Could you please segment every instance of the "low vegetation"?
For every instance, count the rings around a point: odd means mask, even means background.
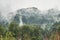
[[[60,23],[56,23],[53,25],[52,26],[48,31],[48,28],[47,27],[44,29],[41,28],[41,26],[33,25],[26,25],[20,26],[16,23],[12,22],[8,25],[10,26],[5,27],[2,25],[0,25],[0,40],[21,40],[19,39],[24,40],[60,40]]]

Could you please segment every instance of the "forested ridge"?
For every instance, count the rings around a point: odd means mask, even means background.
[[[32,25],[26,24],[22,26],[18,26],[20,25],[14,22],[11,22],[7,27],[7,28],[2,25],[0,25],[0,40],[60,40],[60,22],[58,22],[52,25],[50,29],[47,28],[47,27],[44,29],[40,28],[42,27],[37,25]]]
[[[60,11],[56,9],[57,10],[53,9],[46,10],[48,11],[46,12],[42,12],[36,8],[34,7],[30,7],[32,8],[25,8],[15,11],[17,12],[12,12],[10,13],[11,15],[6,16],[8,17],[2,17],[4,16],[0,15],[0,40],[60,40]],[[16,13],[16,15],[13,15],[13,13],[15,14]],[[47,14],[44,14],[45,13]]]

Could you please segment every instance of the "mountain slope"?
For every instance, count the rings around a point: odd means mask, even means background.
[[[24,8],[16,11],[17,14],[16,15],[18,15],[19,17],[16,16],[14,16],[17,17],[17,18],[14,19],[15,21],[19,22],[20,20],[17,20],[20,19],[20,16],[22,16],[22,21],[23,21],[23,23],[25,23],[25,24],[38,24],[38,25],[41,25],[41,24],[52,24],[54,23],[60,21],[60,19],[58,16],[60,14],[60,11],[56,9],[50,9],[45,12],[41,11],[40,10],[34,7],[30,7],[30,8]],[[17,19],[17,18],[19,18]],[[44,14],[45,13],[45,14]]]
[[[1,18],[0,16],[0,24],[6,24],[12,22],[10,21],[14,21],[19,24],[20,24],[21,20],[20,22],[21,19],[24,24],[33,24],[37,25],[35,24],[45,26],[52,25],[56,22],[59,22],[60,20],[60,10],[56,9],[50,9],[45,11],[41,11],[37,8],[35,7],[31,7],[29,8],[24,8],[14,11],[16,12],[11,12],[6,16],[8,16],[6,20],[6,18],[2,16]],[[16,14],[16,15],[15,16],[15,14]],[[10,15],[11,15],[11,16],[10,17]]]

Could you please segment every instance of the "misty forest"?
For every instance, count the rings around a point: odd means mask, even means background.
[[[1,12],[0,13],[0,40],[60,40],[60,10],[56,9],[53,8],[45,11],[40,11],[38,8],[34,7],[30,7],[28,8],[24,8],[14,11],[16,12],[11,12],[7,15],[9,15],[7,18],[3,16]],[[16,13],[15,14],[15,15],[12,14]]]

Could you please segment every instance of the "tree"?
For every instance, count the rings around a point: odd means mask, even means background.
[[[32,26],[27,25],[23,25],[21,28],[21,36],[22,40],[31,40],[31,35],[30,34],[31,32],[30,27]]]
[[[20,28],[18,24],[14,22],[11,22],[9,26],[9,31],[12,32],[13,36],[18,39],[19,36],[20,38]]]
[[[55,34],[54,38],[55,40],[59,40],[60,38],[60,22],[57,22],[52,26],[51,31],[52,29],[52,34]]]
[[[4,38],[4,40],[16,40],[16,38],[12,36],[14,35],[10,32],[6,32],[5,36],[6,35]]]
[[[5,29],[1,24],[0,26],[0,35],[3,35],[3,37],[6,31]]]
[[[43,38],[42,35],[43,37],[42,32],[43,32],[41,28],[39,27],[41,26],[33,26],[32,32],[31,35],[32,39],[30,40],[43,40]]]
[[[24,25],[21,27],[22,29],[21,33],[22,31],[22,40],[42,40],[43,39],[42,36],[42,28],[39,27],[41,26],[29,25]]]

